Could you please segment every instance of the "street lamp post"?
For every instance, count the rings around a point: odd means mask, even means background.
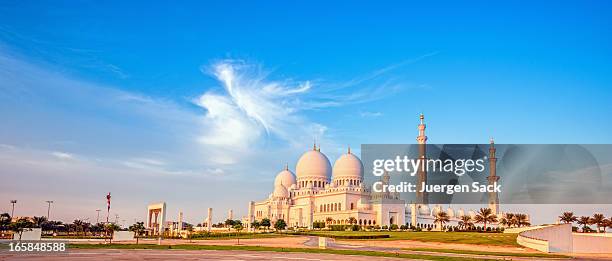
[[[48,203],[48,207],[47,220],[51,221],[50,220],[50,207],[53,202],[54,204],[54,201],[49,200],[45,202]]]
[[[101,210],[100,209],[96,209],[97,215],[96,224],[100,223],[99,222],[99,215]]]
[[[14,211],[15,205],[17,202],[17,200],[10,200],[10,203],[12,204],[11,219],[14,215]]]

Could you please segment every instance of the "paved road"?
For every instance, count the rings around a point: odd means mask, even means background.
[[[259,251],[194,250],[111,250],[75,249],[66,254],[37,255],[9,254],[4,253],[0,254],[0,260],[86,260],[187,260],[232,260],[236,261],[243,260],[276,260],[280,261],[284,260],[297,261],[344,260],[370,261],[375,260],[401,260],[405,261],[410,259],[403,259],[379,257],[339,255],[329,254],[307,253],[287,253]]]

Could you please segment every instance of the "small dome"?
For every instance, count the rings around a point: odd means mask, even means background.
[[[438,213],[442,211],[441,207],[438,205],[436,205],[433,209],[431,215],[434,216],[438,214]]]
[[[288,198],[289,196],[288,190],[282,185],[281,186],[280,184],[275,186],[272,196],[275,198]]]
[[[296,168],[296,173],[298,178],[300,179],[312,177],[317,178],[317,177],[324,178],[329,181],[331,174],[331,165],[328,159],[324,154],[317,150],[310,150],[302,155],[298,161]]]
[[[353,154],[349,152],[339,157],[336,161],[333,167],[333,178],[353,178],[363,180],[363,165],[360,159]]]
[[[430,214],[429,207],[426,205],[421,205],[419,209],[419,213],[422,215],[428,215]]]
[[[461,217],[465,215],[465,213],[463,209],[461,207],[457,212],[457,217]]]
[[[473,219],[475,219],[476,215],[476,213],[472,210],[471,209],[468,213],[469,216]]]
[[[454,212],[453,208],[449,207],[446,212],[447,212],[447,213],[450,218],[454,218],[455,216],[455,210]]]
[[[293,173],[287,168],[284,169],[284,170],[278,173],[275,179],[274,184],[275,188],[278,184],[282,185],[286,188],[288,188],[295,184],[296,184],[296,179]]]

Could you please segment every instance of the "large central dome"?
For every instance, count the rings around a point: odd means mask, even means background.
[[[328,159],[324,154],[317,150],[310,150],[302,155],[299,160],[296,167],[296,172],[298,180],[302,179],[313,178],[325,178],[326,181],[329,181],[331,174],[331,165]]]

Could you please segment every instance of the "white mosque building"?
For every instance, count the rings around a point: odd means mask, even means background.
[[[456,225],[462,215],[476,216],[476,212],[472,210],[466,211],[462,209],[455,210],[449,206],[446,210],[439,205],[430,207],[426,201],[419,203],[408,203],[401,199],[398,193],[373,193],[364,183],[364,168],[361,160],[349,150],[337,159],[332,166],[327,156],[320,151],[315,144],[312,149],[304,153],[297,162],[295,175],[287,166],[277,174],[274,183],[274,189],[267,199],[257,202],[251,201],[249,205],[248,216],[243,219],[250,225],[255,220],[260,221],[266,217],[273,222],[282,218],[289,227],[296,227],[312,228],[314,222],[323,222],[329,225],[355,223],[362,226],[389,226],[393,224],[400,225],[407,224],[424,228],[433,226],[434,215],[440,211],[445,211],[452,218],[448,225]],[[490,171],[489,182],[496,181],[500,178],[495,175],[495,149],[491,140],[490,156]],[[427,140],[423,115],[420,116],[421,122],[418,127],[419,131],[417,142],[424,145]],[[496,194],[489,194],[489,206],[495,214],[499,214],[498,198]],[[428,173],[421,173],[417,178],[426,182]],[[381,177],[383,182],[388,184],[390,176],[386,174]],[[421,197],[427,198],[427,194]]]

